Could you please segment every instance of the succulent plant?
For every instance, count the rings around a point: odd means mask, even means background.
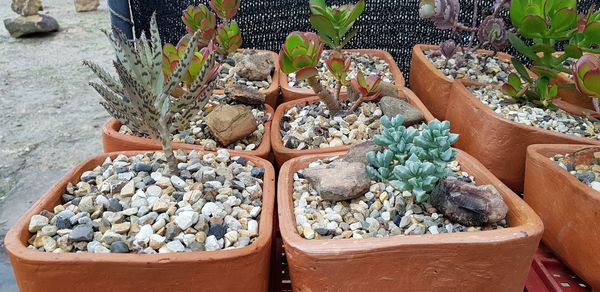
[[[455,41],[451,39],[445,41],[440,44],[440,52],[446,59],[450,59],[455,55],[458,50],[458,49],[457,45]]]
[[[367,77],[364,76],[363,72],[359,70],[355,79],[351,80],[351,84],[352,88],[362,96],[367,97],[376,97],[380,95],[380,90],[381,78],[376,74],[372,74]]]
[[[209,97],[214,87],[215,57],[209,45],[201,54],[204,60],[202,66],[198,71],[197,77],[190,85],[187,92],[177,99],[170,96],[174,89],[180,84],[182,76],[188,71],[191,60],[195,57],[197,42],[201,33],[197,32],[192,36],[182,56],[169,77],[165,79],[163,72],[162,46],[159,34],[155,14],[150,20],[150,40],[146,39],[144,34],[134,42],[129,42],[122,32],[116,29],[111,32],[105,31],[115,50],[118,59],[113,63],[119,79],[114,78],[99,66],[89,61],[84,61],[84,65],[88,66],[98,77],[103,83],[90,82],[90,84],[104,99],[101,103],[110,114],[134,131],[145,134],[151,138],[159,141],[168,160],[168,170],[172,172],[177,171],[177,161],[173,153],[171,133],[175,126],[184,124],[200,110],[200,104]]]
[[[232,20],[227,24],[224,23],[220,24],[217,30],[216,40],[218,44],[217,51],[220,54],[226,56],[234,52],[241,47],[242,43],[242,35],[236,21]]]
[[[513,59],[512,62],[517,72],[509,74],[508,78],[508,82],[502,85],[502,91],[507,95],[513,98],[515,102],[529,101],[537,105],[545,107],[553,107],[552,101],[557,97],[558,91],[558,86],[554,84],[550,84],[550,79],[546,76],[538,76],[534,78],[530,76],[524,66],[520,61]]]
[[[577,26],[577,31],[570,41],[571,44],[576,46],[580,48],[584,51],[596,53],[600,53],[600,11],[594,11],[596,6],[592,5],[589,10],[586,14],[580,16]]]
[[[210,0],[209,5],[216,14],[222,19],[230,20],[236,15],[239,9],[240,5],[240,0]]]
[[[182,20],[186,27],[186,30],[190,35],[200,30],[201,34],[199,39],[201,46],[206,46],[214,37],[216,33],[216,19],[215,14],[208,10],[208,9],[205,5],[201,5],[197,6],[190,5],[183,13]]]
[[[431,191],[438,179],[448,175],[447,164],[455,159],[456,151],[450,147],[457,141],[458,135],[450,133],[450,122],[434,120],[427,125],[423,125],[420,132],[412,127],[403,126],[404,118],[399,115],[391,119],[384,116],[380,121],[384,128],[382,134],[375,136],[373,142],[378,145],[383,147],[384,151],[369,152],[366,157],[369,164],[367,171],[373,179],[381,181],[389,181],[392,186],[403,191],[413,191],[419,203],[428,199],[427,192]]]
[[[481,23],[477,34],[479,43],[483,46],[488,44],[492,46],[495,50],[502,50],[508,46],[508,32],[505,25],[504,21],[500,18],[492,16],[487,16]]]
[[[428,19],[432,20],[435,26],[439,29],[446,30],[453,29],[457,26],[458,22],[458,18],[460,13],[460,4],[458,0],[420,0],[419,7],[419,16],[424,19]]]
[[[351,64],[351,60],[344,58],[342,53],[335,51],[333,51],[330,55],[325,61],[325,64],[329,71],[334,77],[338,81],[343,85],[347,85],[349,83],[347,79],[347,73],[349,72]]]
[[[398,165],[394,166],[393,173],[397,180],[390,181],[390,183],[395,189],[406,191],[412,191],[415,195],[417,203],[425,202],[429,197],[427,193],[432,191],[439,179],[447,176],[447,174],[437,172],[436,167],[433,163],[426,161],[421,161],[417,156],[413,154],[409,158],[403,165]]]
[[[582,94],[593,98],[595,110],[600,113],[600,109],[598,100],[600,97],[600,58],[592,55],[586,54],[579,59],[573,66],[573,78],[578,89]]]
[[[163,73],[166,78],[170,77],[176,69],[178,64],[185,55],[186,50],[189,45],[189,36],[184,36],[176,46],[169,43],[165,44],[162,54],[163,56]],[[210,51],[209,47],[205,47],[200,50],[195,52],[189,65],[181,78],[181,82],[187,87],[191,86],[198,76],[208,58]],[[214,66],[214,72],[210,73],[213,78],[217,73],[218,66]],[[209,42],[211,48],[214,46]]]
[[[360,0],[355,4],[348,4],[337,7],[333,6],[327,6],[325,0],[310,0],[310,7],[312,14],[309,19],[312,26],[318,33],[324,43],[334,50],[341,50],[349,41],[353,37],[357,34],[357,29],[351,30],[354,23],[364,11],[365,7],[365,0]]]

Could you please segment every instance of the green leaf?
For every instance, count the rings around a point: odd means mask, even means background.
[[[520,30],[523,35],[531,37],[538,37],[543,35],[547,32],[548,28],[544,19],[536,15],[527,15],[523,20]]]
[[[318,34],[323,34],[327,36],[333,40],[335,44],[339,39],[333,24],[329,19],[322,15],[314,14],[316,15],[311,15],[309,19],[310,22],[312,27],[320,33]]]
[[[581,57],[583,53],[581,49],[579,47],[572,45],[565,45],[564,50],[564,56],[566,56],[566,58],[572,58],[577,59]]]
[[[586,28],[583,33],[586,41],[591,43],[600,44],[600,21],[593,21],[586,26]]]
[[[514,33],[509,33],[508,37],[510,42],[515,49],[528,58],[535,61],[535,60],[539,60],[539,57]]]
[[[517,59],[516,58],[512,58],[512,62],[513,66],[521,78],[527,81],[527,82],[531,82],[532,80],[527,70],[523,64]]]
[[[570,30],[576,27],[578,19],[578,17],[576,9],[568,7],[563,7],[556,12],[551,18],[551,32],[555,32],[566,31]]]
[[[341,41],[340,48],[341,48],[345,47],[350,40],[358,33],[358,30],[356,29],[354,29],[347,34],[342,42]]]
[[[364,0],[359,0],[354,6],[350,14],[346,17],[344,21],[341,25],[346,28],[346,32],[349,29],[360,16],[364,11],[366,5]],[[342,31],[342,34],[345,34],[345,31]]]
[[[583,82],[584,86],[590,91],[594,92],[597,95],[594,97],[600,97],[600,68],[594,68],[589,71],[584,75]]]
[[[515,90],[519,90],[521,86],[521,80],[516,74],[512,73],[508,75],[508,84],[514,88]]]

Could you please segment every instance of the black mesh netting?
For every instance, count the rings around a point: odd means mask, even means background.
[[[420,20],[418,14],[418,0],[367,0],[367,5],[364,13],[355,24],[360,33],[348,44],[346,48],[369,48],[386,50],[392,54],[406,78],[408,78],[411,49],[416,43],[431,44],[437,44],[451,36],[450,32],[436,30],[430,21]],[[243,47],[271,50],[278,52],[288,33],[294,31],[312,31],[308,19],[310,13],[308,0],[241,0],[241,7],[236,19],[243,33]],[[157,19],[161,35],[164,42],[176,43],[185,32],[185,28],[181,20],[181,13],[190,4],[206,4],[207,0],[130,0],[136,36],[142,31],[147,31],[149,20],[153,12],[157,11]],[[461,0],[462,20],[465,24],[471,24],[472,0]],[[478,0],[480,16],[490,14],[494,0]],[[583,0],[577,1],[580,9],[587,10],[596,0]],[[336,4],[353,3],[353,0],[348,1],[328,0],[328,4]],[[510,49],[507,53],[516,54]]]

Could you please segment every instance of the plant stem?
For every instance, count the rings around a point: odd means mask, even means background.
[[[358,99],[352,106],[348,111],[348,113],[352,113],[358,109],[359,107],[363,102],[365,98],[365,96],[361,95],[360,94]]]
[[[308,78],[307,77],[307,81],[313,90],[321,99],[326,105],[332,115],[339,112],[340,108],[338,100],[331,96],[328,90],[323,87],[318,78],[313,76]]]
[[[476,26],[477,22],[478,8],[478,4],[477,0],[473,0],[473,7],[474,5],[473,14],[472,25],[471,29],[472,29],[469,41],[468,48],[471,48],[473,44],[476,32],[478,29]]]
[[[172,142],[171,135],[168,122],[170,120],[170,116],[167,112],[167,114],[161,116],[160,121],[159,136],[159,140],[161,144],[162,148],[167,160],[167,173],[169,174],[173,173],[177,171],[177,161],[172,148]]]

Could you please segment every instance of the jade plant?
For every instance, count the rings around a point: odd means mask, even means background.
[[[332,115],[340,112],[341,108],[339,101],[340,95],[340,87],[337,87],[333,95],[330,91],[321,84],[319,73],[317,68],[323,49],[323,43],[317,34],[310,32],[293,32],[288,35],[282,48],[279,54],[279,61],[282,72],[287,74],[296,73],[296,78],[300,80],[305,80],[313,90],[321,99],[325,104]],[[350,107],[351,111],[354,111],[362,101],[369,97],[378,97],[380,78],[376,75],[365,77],[362,73],[358,73],[355,81],[351,81],[356,83],[355,88],[359,97],[355,102],[354,106]],[[325,62],[327,67],[336,78],[339,78],[340,84],[349,84],[346,78],[350,65],[349,61],[344,60],[340,53],[334,52]]]
[[[463,23],[458,20],[461,13],[461,8],[458,0],[420,0],[419,5],[419,16],[423,19],[427,19],[431,20],[436,28],[442,30],[450,30],[455,33],[459,32],[470,34],[468,45],[464,46],[472,51],[480,47],[484,47],[489,46],[496,51],[504,49],[508,44],[508,31],[502,18],[499,17],[499,13],[505,6],[507,0],[503,0],[496,4],[491,15],[488,16],[477,26],[478,10],[477,1],[473,1],[473,22],[469,25]],[[447,50],[444,55],[448,58],[453,56],[456,50]],[[475,37],[478,41],[478,45],[474,45]],[[452,54],[447,54],[452,51]]]
[[[366,168],[372,178],[379,181],[389,181],[390,185],[399,190],[413,192],[418,202],[425,202],[428,198],[428,192],[432,191],[438,180],[445,177],[449,174],[447,164],[455,159],[457,151],[451,147],[458,139],[458,135],[450,132],[450,125],[448,121],[441,122],[437,120],[432,121],[428,124],[423,124],[420,131],[412,127],[405,127],[403,117],[399,115],[391,119],[386,116],[382,117],[380,121],[384,128],[382,134],[374,136],[374,143],[383,147],[383,151],[371,152],[367,153],[367,160],[370,165]]]
[[[200,32],[195,32],[167,77],[163,73],[163,65],[162,46],[155,17],[153,14],[150,24],[150,39],[146,38],[144,34],[137,40],[130,43],[119,30],[105,31],[116,52],[117,60],[113,62],[118,78],[114,78],[99,66],[89,61],[83,61],[98,77],[103,83],[90,82],[91,86],[103,97],[102,105],[112,116],[137,133],[144,134],[160,143],[167,159],[167,172],[177,172],[177,162],[172,147],[172,130],[187,124],[192,117],[201,109],[201,104],[207,100],[214,86],[217,67],[211,44],[197,53],[198,40],[201,36]],[[171,97],[172,93],[190,71],[192,62],[194,58],[201,59],[195,65],[200,66],[195,71],[194,78],[189,84],[188,91],[179,98]]]
[[[209,5],[214,12],[212,12],[203,4],[197,6],[191,5],[183,12],[182,20],[186,27],[186,32],[191,33],[200,32],[201,36],[200,41],[200,45],[208,44],[209,40],[215,40],[217,47],[217,53],[226,57],[241,47],[242,43],[242,34],[236,21],[232,19],[238,12],[240,5],[240,0],[210,0]],[[217,26],[216,16],[220,18],[220,24]]]
[[[355,4],[348,4],[337,7],[333,6],[327,6],[325,0],[310,0],[310,9],[312,13],[309,19],[311,25],[318,33],[322,41],[332,49],[339,52],[357,33],[357,29],[351,29],[354,23],[365,10],[365,0],[360,0]]]
[[[599,101],[600,95],[600,58],[592,55],[583,55],[573,66],[573,76],[577,89],[584,95],[592,98],[594,107],[597,112],[600,112],[600,105]]]
[[[570,73],[571,69],[564,65],[568,58],[579,59],[585,51],[593,52],[598,50],[597,46],[600,42],[600,12],[594,12],[593,6],[586,15],[581,16],[577,14],[577,4],[575,0],[512,0],[510,6],[510,15],[511,21],[518,32],[509,34],[509,41],[516,50],[532,61],[533,65],[530,70],[536,75],[531,77],[526,70],[517,70],[517,73],[509,77],[509,85],[503,87],[506,94],[519,101],[525,96],[528,100],[547,107],[552,106],[552,100],[557,97],[558,88],[551,82],[561,73]],[[557,44],[567,42],[561,54],[557,54]],[[515,68],[523,66],[519,60],[513,57],[513,64]],[[521,38],[527,39],[531,44],[530,46]]]

